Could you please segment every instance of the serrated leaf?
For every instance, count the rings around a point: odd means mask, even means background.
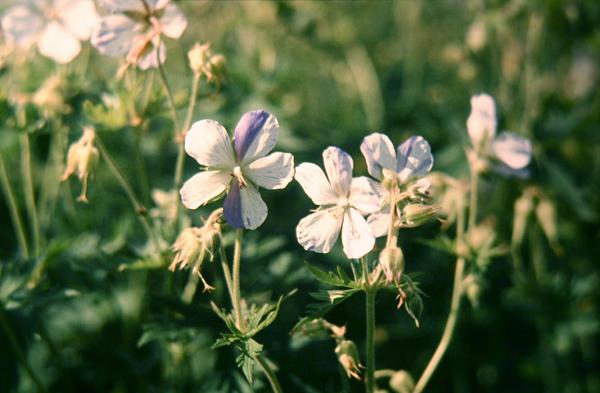
[[[253,371],[255,363],[257,362],[256,357],[261,353],[263,349],[263,345],[259,343],[252,339],[249,339],[242,342],[238,347],[240,353],[236,359],[236,363],[240,369],[241,368],[244,375],[249,383],[252,384],[253,380]]]
[[[292,328],[292,332],[296,331],[305,323],[311,320],[322,317],[334,308],[350,297],[361,290],[358,288],[354,288],[350,289],[322,290],[309,294],[315,299],[319,300],[319,302],[308,305],[308,311],[309,315],[303,318]]]
[[[336,273],[332,272],[327,272],[309,264],[310,263],[306,263],[307,267],[311,273],[316,279],[322,283],[333,286],[339,286],[349,288],[358,288],[359,284],[349,278],[349,276],[338,266]]]
[[[242,335],[242,334],[235,324],[235,322],[231,316],[223,310],[218,307],[213,301],[210,302],[212,310],[216,313],[218,317],[224,321],[230,331],[234,334],[238,335]]]

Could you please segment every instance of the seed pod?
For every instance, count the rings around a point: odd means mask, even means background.
[[[394,392],[399,393],[410,393],[413,391],[415,384],[414,380],[408,372],[403,370],[399,370],[394,373],[390,379],[389,383],[390,387]]]
[[[360,380],[360,361],[357,348],[354,342],[350,340],[341,340],[335,348],[335,352],[338,358],[338,360],[346,372],[349,379],[350,378],[355,378]]]
[[[431,219],[437,216],[439,212],[439,207],[430,205],[420,204],[409,204],[403,208],[404,226],[413,227],[419,226],[425,223]]]
[[[387,284],[399,284],[404,270],[405,262],[402,250],[397,247],[386,247],[379,253],[379,265],[384,274]]]

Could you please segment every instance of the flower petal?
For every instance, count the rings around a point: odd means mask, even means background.
[[[125,16],[120,14],[116,15],[109,15],[101,19],[100,23],[93,32],[91,38],[91,44],[101,53],[113,57],[125,57],[129,52],[134,40],[137,35],[142,33],[144,26]]]
[[[188,209],[197,209],[199,206],[204,205],[212,200],[224,192],[228,184],[231,182],[232,178],[227,172],[219,171],[204,171],[198,173],[185,182],[180,191],[182,202]]]
[[[151,68],[155,68],[158,66],[158,62],[156,50],[156,45],[154,42],[152,49],[148,50],[148,53],[141,57],[137,64],[138,67],[142,70],[146,70]],[[160,41],[160,58],[161,64],[164,64],[166,57],[166,47],[164,43]]]
[[[22,48],[27,48],[34,44],[39,34],[42,30],[44,26],[44,22],[42,16],[36,13],[26,6],[22,5],[16,5],[5,12],[1,21],[2,30],[5,36],[6,41]]]
[[[89,39],[95,26],[99,23],[99,16],[97,13],[93,0],[58,0],[55,4],[55,10],[65,27],[80,40],[83,41]]]
[[[298,242],[305,250],[321,253],[328,253],[338,238],[343,218],[343,209],[336,207],[319,210],[303,218],[296,227],[296,234]]]
[[[348,258],[357,259],[363,256],[373,249],[375,242],[375,238],[368,224],[359,212],[356,209],[350,208],[345,211],[342,229],[342,242],[344,252]]]
[[[186,28],[188,23],[187,19],[183,13],[178,9],[178,7],[171,3],[168,3],[165,7],[162,15],[160,18],[161,32],[168,37],[176,39],[180,37]]]
[[[478,147],[482,142],[492,140],[496,133],[496,127],[497,125],[495,103],[493,97],[487,94],[479,94],[471,97],[471,112],[467,120],[467,130],[473,146]]]
[[[521,169],[526,167],[529,163],[531,158],[532,150],[531,142],[526,138],[511,132],[503,132],[493,141],[491,147],[493,152],[496,157],[509,167],[513,169]]]
[[[81,45],[78,39],[72,34],[61,24],[55,21],[48,24],[42,33],[38,42],[38,49],[41,54],[52,59],[58,63],[63,64],[68,63],[75,58],[81,49]]]
[[[399,146],[397,150],[397,162],[396,171],[401,182],[405,182],[412,177],[419,177],[424,175],[431,170],[433,163],[433,158],[431,154],[431,149],[428,142],[422,136],[412,136]]]
[[[371,229],[372,232],[375,237],[380,237],[386,235],[388,232],[391,217],[390,212],[389,205],[387,205],[379,212],[377,212],[370,215],[367,220],[367,223]]]
[[[323,153],[324,166],[330,183],[334,191],[341,197],[346,197],[349,195],[352,178],[353,161],[350,155],[338,147],[330,146]]]
[[[271,151],[275,146],[278,135],[279,128],[277,120],[273,115],[263,110],[257,110],[246,112],[242,117],[236,126],[234,134],[234,143],[238,158],[244,165],[257,158],[263,157]]]
[[[381,209],[381,203],[384,191],[383,187],[378,183],[366,177],[358,177],[352,179],[350,190],[350,194],[348,199],[351,206],[359,210],[363,214],[368,214],[376,212]]]
[[[379,133],[372,133],[363,139],[360,149],[366,161],[369,174],[377,179],[381,179],[382,175],[382,167],[394,171],[395,171],[396,161],[396,155],[393,144],[386,135]]]
[[[243,171],[246,176],[256,185],[269,189],[281,189],[286,187],[293,178],[294,174],[294,159],[292,154],[286,153],[276,152],[252,162],[248,165],[247,170]]]
[[[303,163],[296,167],[295,175],[295,179],[302,187],[304,191],[316,205],[333,205],[337,203],[338,197],[329,183],[323,171],[316,165],[312,163]]]
[[[268,213],[268,209],[257,190],[253,186],[249,185],[240,188],[238,181],[233,181],[224,204],[224,217],[229,224],[235,228],[244,228],[253,230],[260,226],[265,220]]]
[[[232,168],[235,164],[233,149],[228,135],[224,127],[216,121],[207,119],[195,122],[185,136],[185,152],[192,157],[201,165],[213,168],[225,169]]]
[[[122,0],[98,0],[100,6],[105,10],[110,13],[120,13],[129,12],[146,13],[146,10],[142,1]]]

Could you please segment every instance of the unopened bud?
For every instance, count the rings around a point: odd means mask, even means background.
[[[390,379],[389,383],[390,387],[394,392],[399,393],[411,393],[415,387],[415,383],[413,378],[408,372],[403,370],[399,370],[394,373]]]
[[[555,205],[549,200],[543,197],[539,202],[536,208],[536,213],[537,219],[544,233],[555,253],[560,254],[562,250],[558,240],[556,221]]]
[[[81,138],[70,146],[67,155],[67,161],[65,169],[61,177],[61,181],[65,180],[73,174],[77,173],[77,176],[82,183],[82,192],[78,199],[80,201],[87,202],[87,190],[89,177],[98,164],[99,158],[99,150],[94,146],[95,132],[93,127],[85,127]]]
[[[193,72],[199,74],[203,73],[210,61],[211,54],[210,47],[210,43],[202,44],[196,43],[191,50],[189,50],[187,55],[189,61],[189,65]]]
[[[348,378],[355,378],[360,380],[360,361],[357,348],[355,344],[350,340],[341,340],[335,348],[335,352],[338,358],[338,360],[344,369],[347,374]]]
[[[409,204],[404,207],[402,212],[404,220],[403,225],[409,227],[414,227],[419,226],[425,223],[431,219],[436,217],[439,213],[439,206],[420,204]]]
[[[463,285],[463,289],[472,305],[477,308],[479,304],[479,300],[482,290],[481,280],[474,275],[471,274],[464,278]]]
[[[384,274],[387,284],[399,284],[401,276],[403,274],[405,262],[402,250],[397,247],[386,247],[379,253],[379,264]]]
[[[533,195],[529,192],[524,192],[522,196],[521,196],[515,201],[514,208],[513,228],[512,235],[512,242],[514,246],[519,246],[522,242],[524,237],[527,224],[528,218],[534,206],[533,199]]]

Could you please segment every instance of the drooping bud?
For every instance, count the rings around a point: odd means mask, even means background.
[[[94,128],[88,126],[84,128],[82,137],[70,146],[67,155],[67,160],[65,170],[61,177],[61,181],[64,181],[73,174],[77,173],[77,176],[82,183],[82,192],[77,201],[88,202],[87,195],[88,181],[91,174],[98,164],[99,158],[99,150],[94,146],[95,132]]]
[[[392,284],[399,285],[401,277],[403,273],[405,264],[404,256],[402,250],[398,247],[386,247],[379,253],[379,266],[384,274],[385,280],[388,285]]]
[[[470,274],[464,278],[462,285],[463,286],[463,290],[466,294],[469,300],[473,307],[478,307],[479,303],[479,299],[482,291],[482,286],[481,281],[476,275]]]
[[[338,358],[338,360],[344,369],[347,374],[348,378],[355,378],[360,380],[360,368],[361,366],[357,348],[353,341],[349,340],[341,340],[335,348],[335,352]]]
[[[537,219],[546,237],[555,253],[560,254],[563,252],[559,243],[557,231],[555,206],[548,198],[542,198],[538,203],[536,210]]]
[[[411,393],[415,387],[415,383],[413,378],[406,370],[400,370],[395,372],[392,376],[389,381],[390,388],[397,393]]]
[[[534,206],[532,189],[526,189],[523,193],[515,202],[514,207],[513,227],[512,234],[512,242],[513,246],[519,246],[523,241],[527,224],[528,218]]]
[[[431,219],[437,217],[440,211],[439,207],[434,205],[429,205],[416,203],[412,203],[405,206],[402,211],[403,217],[403,226],[410,227],[414,227],[419,226],[425,223]]]

